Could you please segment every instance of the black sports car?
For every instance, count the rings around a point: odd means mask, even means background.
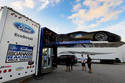
[[[67,64],[66,63],[66,58],[69,56],[71,57],[69,58],[71,58],[73,62],[72,63],[73,65],[77,63],[77,57],[75,55],[60,55],[58,58],[58,64],[63,65]]]
[[[58,38],[56,39],[59,41],[71,41],[84,40],[100,41],[106,41],[113,42],[117,42],[121,41],[121,37],[120,36],[113,33],[111,33],[107,31],[100,31],[90,32],[76,31],[78,32],[74,32],[66,34],[60,34]]]

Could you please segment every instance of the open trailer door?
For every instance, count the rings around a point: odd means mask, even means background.
[[[56,38],[56,33],[55,33],[47,28],[42,28],[41,31],[40,42],[39,57],[38,71],[38,75],[41,75],[43,73],[47,73],[52,71],[53,69],[53,63],[55,63],[57,59],[56,60],[57,56],[57,47],[55,46]],[[55,66],[57,65],[56,63]]]

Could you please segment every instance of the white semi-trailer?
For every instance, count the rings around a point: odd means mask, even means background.
[[[0,9],[0,83],[15,79],[26,76],[30,75],[35,74],[35,71],[37,71],[37,65],[36,65],[38,61],[38,51],[39,39],[40,25],[34,21],[23,15],[17,12],[12,9],[7,7],[4,7]]]
[[[85,44],[80,45],[82,46],[78,45],[80,46],[73,46],[69,47],[63,46],[65,47],[59,47],[58,50],[58,56],[62,55],[66,55],[70,53],[71,54],[75,55],[79,58],[77,59],[80,60],[82,53],[86,58],[86,54],[87,55],[89,54],[91,57],[93,61],[94,62],[109,63],[121,62],[125,62],[125,50],[124,52],[125,47],[125,43],[123,42],[104,42],[104,43],[99,41],[97,42],[92,42]]]

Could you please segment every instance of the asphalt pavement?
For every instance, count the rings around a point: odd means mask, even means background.
[[[88,68],[86,72],[82,71],[81,70],[81,64],[76,64],[78,65],[73,66],[73,71],[69,72],[66,72],[65,70],[65,66],[62,65],[58,66],[58,68],[52,72],[45,75],[41,78],[42,79],[37,80],[33,78],[31,78],[25,83],[125,83],[125,64],[94,64],[92,65],[93,73],[88,73]]]

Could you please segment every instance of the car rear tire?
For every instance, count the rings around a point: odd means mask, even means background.
[[[104,32],[99,32],[94,35],[94,40],[97,41],[108,41],[108,35]]]

